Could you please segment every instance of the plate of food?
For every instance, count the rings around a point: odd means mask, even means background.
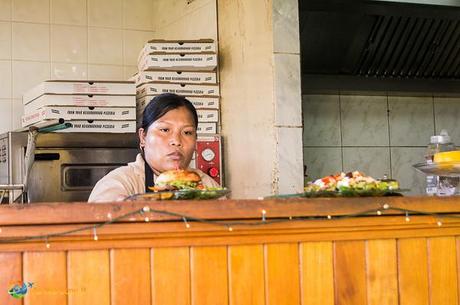
[[[354,172],[341,173],[324,177],[316,180],[307,184],[304,189],[304,193],[299,195],[306,197],[352,197],[375,196],[401,196],[400,192],[408,191],[400,188],[398,181],[386,178],[378,180],[364,174],[358,171],[352,171]]]
[[[203,185],[200,177],[196,172],[188,170],[170,170],[164,172],[158,176],[155,182],[155,186],[149,188],[153,192],[133,195],[126,199],[131,200],[205,200],[216,199],[225,196],[231,192],[228,189],[223,187],[208,187]]]

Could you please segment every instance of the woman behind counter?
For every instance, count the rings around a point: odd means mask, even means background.
[[[88,202],[101,202],[120,201],[131,195],[148,192],[150,186],[154,186],[154,181],[159,174],[167,170],[176,169],[188,169],[196,144],[198,119],[196,110],[192,104],[184,97],[173,94],[162,94],[152,99],[143,112],[142,124],[138,131],[139,145],[141,153],[137,155],[136,161],[112,171],[97,182],[90,195]],[[219,186],[213,179],[199,170],[194,169],[200,176],[204,185],[208,187],[215,187]]]

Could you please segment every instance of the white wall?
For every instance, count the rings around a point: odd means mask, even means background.
[[[299,193],[303,191],[303,160],[302,137],[303,130],[302,121],[301,85],[300,66],[299,16],[298,13],[298,0],[273,0],[272,6],[273,24],[273,51],[274,81],[273,85],[274,95],[274,125],[276,137],[275,173],[276,181],[273,190],[273,194],[282,194]]]
[[[347,95],[303,95],[304,123],[304,159],[310,179],[314,179],[337,172],[359,170],[376,178],[380,178],[386,175],[399,181],[402,188],[411,190],[404,194],[415,195],[424,195],[425,183],[425,175],[416,170],[412,165],[424,161],[426,147],[432,135],[437,134],[443,129],[447,129],[455,144],[460,145],[460,126],[457,121],[460,116],[460,98],[454,98],[431,96],[420,97],[410,96],[393,96],[381,95],[369,96]]]
[[[252,198],[281,193],[301,192],[303,187],[302,166],[302,135],[300,81],[300,55],[299,50],[297,0],[275,0],[271,1],[259,0],[218,0],[218,14],[222,115],[222,133],[225,139],[224,154],[227,184],[232,190],[232,198]]]
[[[154,0],[154,11],[153,16],[154,28],[158,38],[163,39],[188,39],[211,38],[217,41],[217,21],[216,0],[185,0],[181,1],[163,0]]]
[[[147,40],[155,38],[175,38],[216,37],[215,0],[178,1],[162,0],[0,0],[0,133],[20,128],[20,118],[23,113],[21,97],[26,90],[47,79],[88,79],[125,80],[137,71],[136,64],[138,52]]]
[[[136,61],[139,50],[148,39],[187,39],[212,38],[219,41],[219,67],[221,90],[221,129],[224,136],[224,156],[226,185],[231,188],[233,198],[252,198],[278,193],[288,193],[301,191],[303,185],[302,168],[302,139],[297,0],[83,0],[0,0],[0,132],[19,128],[23,110],[21,96],[28,89],[47,79],[88,79],[125,80],[137,71]]]

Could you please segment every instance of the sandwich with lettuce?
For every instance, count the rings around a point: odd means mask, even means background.
[[[201,189],[205,189],[201,181],[201,177],[194,171],[178,169],[179,170],[169,170],[162,173],[157,177],[155,181],[155,185],[151,189],[154,191],[171,191],[180,190]]]

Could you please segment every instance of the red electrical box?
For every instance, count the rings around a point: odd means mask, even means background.
[[[222,186],[223,181],[222,164],[221,137],[218,135],[212,135],[208,136],[199,136],[197,140],[196,147],[195,168],[199,169],[211,177]]]

